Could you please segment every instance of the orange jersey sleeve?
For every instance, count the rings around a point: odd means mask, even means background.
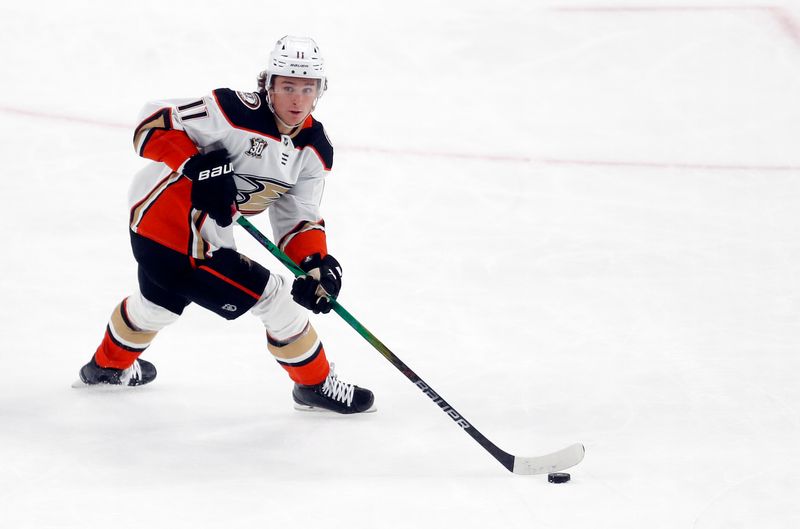
[[[134,146],[140,156],[156,161],[164,163],[176,172],[188,158],[199,152],[195,144],[185,132],[173,128],[172,112],[170,108],[162,108],[141,122],[134,133]]]
[[[292,261],[298,264],[306,257],[315,253],[319,253],[321,257],[327,256],[327,246],[324,220],[316,222],[303,222],[283,238],[280,244],[283,250]]]

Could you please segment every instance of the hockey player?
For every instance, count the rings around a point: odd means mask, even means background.
[[[332,167],[333,150],[322,125],[310,115],[328,86],[323,61],[315,42],[309,38],[286,36],[277,42],[266,69],[259,76],[259,92],[247,92],[219,89],[202,98],[149,103],[142,112],[133,143],[139,155],[153,161],[136,175],[129,194],[131,244],[138,267],[139,289],[113,309],[102,343],[79,374],[83,384],[143,385],[157,377],[153,364],[139,358],[160,330],[177,320],[187,305],[193,302],[231,321],[247,311],[260,319],[266,328],[267,348],[295,383],[292,393],[296,408],[351,413],[370,411],[374,400],[371,391],[339,380],[308,317],[307,309],[319,314],[331,311],[329,296],[336,297],[341,287],[342,267],[327,250],[325,228],[319,209],[325,177]],[[279,247],[307,273],[291,283],[236,251],[232,223],[237,214],[254,215],[267,211]]]

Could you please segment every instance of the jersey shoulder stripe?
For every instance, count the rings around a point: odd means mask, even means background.
[[[327,171],[331,170],[333,163],[333,146],[328,138],[322,123],[310,116],[302,128],[293,139],[294,145],[301,149],[310,148],[316,152],[324,167]],[[310,127],[307,121],[311,121]]]
[[[154,130],[169,130],[173,129],[173,125],[171,111],[169,108],[161,108],[143,120],[135,129],[133,141],[137,153],[141,154],[151,135]]]
[[[262,94],[254,92],[239,92],[226,88],[221,88],[212,91],[213,96],[225,118],[232,127],[252,132],[279,140],[281,135],[270,111]]]

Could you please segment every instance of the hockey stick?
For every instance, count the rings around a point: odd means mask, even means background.
[[[526,475],[556,472],[576,465],[582,461],[585,451],[582,444],[577,443],[552,453],[535,457],[518,457],[505,452],[490,441],[449,404],[356,319],[335,299],[331,299],[332,309],[338,314],[392,364],[413,383],[459,426],[507,469],[513,473]],[[305,275],[304,271],[242,215],[238,215],[237,222],[272,254],[297,276]]]

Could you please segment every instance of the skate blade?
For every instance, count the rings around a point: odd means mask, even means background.
[[[71,388],[78,389],[84,389],[93,392],[114,392],[125,391],[140,387],[144,385],[132,386],[113,384],[86,384],[80,379],[78,379],[71,384]]]
[[[301,404],[294,402],[294,409],[299,411],[306,412],[326,414],[333,415],[341,415],[345,416],[350,415],[358,415],[366,413],[373,413],[377,411],[377,409],[374,405],[370,408],[362,412],[350,414],[342,414],[323,408],[315,407]]]

